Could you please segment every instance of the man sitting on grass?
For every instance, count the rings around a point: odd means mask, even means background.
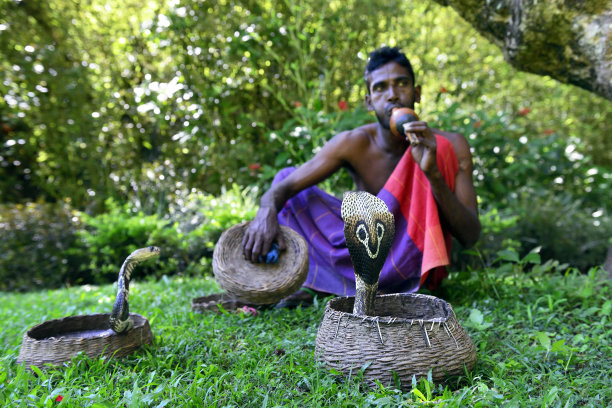
[[[396,226],[395,239],[380,275],[379,290],[384,293],[408,292],[417,291],[425,282],[432,290],[447,274],[445,268],[449,263],[451,234],[465,247],[471,247],[479,238],[481,227],[478,216],[477,201],[472,179],[472,158],[467,140],[461,134],[432,129],[423,120],[406,124],[406,133],[417,134],[417,139],[411,142],[404,136],[398,137],[391,132],[389,123],[392,110],[399,107],[412,108],[420,101],[421,87],[416,85],[412,67],[406,56],[397,48],[383,47],[372,52],[365,68],[367,91],[365,102],[368,109],[376,113],[377,122],[339,133],[326,143],[314,157],[298,168],[283,169],[276,176],[270,189],[262,195],[258,212],[246,231],[243,242],[243,251],[246,259],[257,263],[262,254],[267,254],[275,240],[282,251],[286,246],[279,229],[279,223],[291,227],[302,235],[309,243],[309,272],[303,288],[279,303],[279,308],[311,303],[315,293],[351,296],[355,294],[355,276],[343,235],[343,222],[340,215],[341,201],[317,188],[316,184],[343,168],[348,170],[358,190],[364,190],[381,198],[395,216]]]

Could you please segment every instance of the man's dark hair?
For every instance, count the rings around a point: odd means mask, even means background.
[[[400,51],[399,47],[392,47],[384,46],[373,51],[369,54],[369,58],[365,68],[364,75],[368,93],[370,92],[370,84],[368,80],[368,75],[372,72],[384,65],[391,62],[395,62],[404,67],[408,70],[413,84],[415,83],[415,77],[412,65],[404,53]]]

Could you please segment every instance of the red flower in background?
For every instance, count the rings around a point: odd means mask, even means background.
[[[248,165],[251,175],[255,176],[257,171],[261,170],[261,164],[257,163],[252,163]]]
[[[518,111],[518,115],[520,116],[524,116],[528,115],[531,111],[531,108],[526,107],[524,108],[523,108]]]
[[[301,102],[297,101],[294,101],[293,103],[295,107],[299,107],[302,106]]]
[[[346,101],[344,100],[342,100],[338,102],[338,106],[340,110],[344,111],[348,110],[348,105]]]
[[[443,86],[441,86],[439,90],[439,93],[445,93],[449,92],[446,90],[448,89]]]
[[[55,402],[61,402],[63,400],[63,396],[62,395],[58,395],[55,400]]]
[[[544,135],[550,135],[556,132],[555,131],[554,129],[544,129],[543,132]]]
[[[481,127],[483,122],[481,121],[483,120],[477,120],[479,121],[474,122],[473,126],[477,129],[477,128]]]

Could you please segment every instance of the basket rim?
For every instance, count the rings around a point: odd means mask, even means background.
[[[324,313],[327,314],[339,315],[339,318],[346,318],[361,321],[369,321],[388,324],[395,324],[399,325],[408,324],[415,324],[436,323],[440,324],[448,322],[454,316],[454,312],[450,303],[440,298],[430,295],[411,293],[394,293],[392,294],[385,294],[377,295],[376,298],[388,299],[393,298],[408,297],[437,302],[441,304],[444,316],[439,317],[420,319],[399,317],[395,316],[367,316],[357,315],[351,312],[343,311],[333,307],[338,303],[344,302],[356,298],[353,296],[345,296],[332,298],[327,302]]]
[[[27,337],[28,341],[39,342],[48,341],[52,339],[55,341],[67,341],[71,342],[75,339],[73,338],[62,336],[57,337],[53,336],[40,338],[35,336],[36,331],[48,330],[57,326],[68,325],[74,322],[81,321],[94,321],[108,318],[111,313],[95,313],[97,314],[77,315],[71,315],[60,318],[48,320],[30,327],[24,334],[24,341]],[[133,319],[134,325],[131,330],[140,329],[146,326],[148,320],[142,315],[135,313],[129,313],[130,317]],[[100,339],[117,336],[120,336],[108,327],[108,331],[103,332],[95,336],[87,337],[90,339]]]

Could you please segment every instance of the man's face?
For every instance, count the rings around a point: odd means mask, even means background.
[[[410,75],[408,70],[404,67],[394,62],[390,62],[380,67],[369,74],[369,82],[370,86],[369,93],[365,98],[367,108],[374,111],[379,122],[384,129],[390,129],[389,121],[392,109],[396,107],[407,107],[414,110],[414,104],[420,101],[420,86],[415,86]]]

